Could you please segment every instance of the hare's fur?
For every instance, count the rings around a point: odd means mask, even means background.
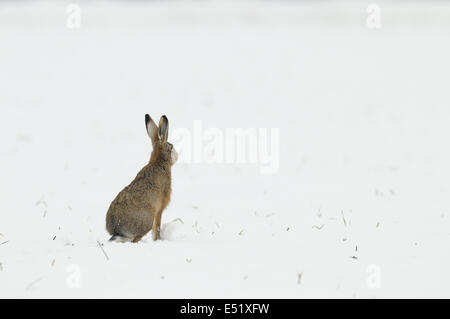
[[[146,123],[148,134],[152,140],[153,150],[150,161],[137,175],[133,181],[120,192],[112,202],[107,213],[106,220],[106,229],[112,236],[111,240],[120,241],[128,241],[137,242],[152,229],[153,240],[157,240],[159,236],[162,212],[167,206],[170,200],[171,192],[171,167],[176,160],[177,155],[171,144],[167,142],[167,138],[168,122],[165,116],[162,117],[158,128],[147,114],[146,116]]]

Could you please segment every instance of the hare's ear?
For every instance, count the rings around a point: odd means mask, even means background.
[[[153,145],[158,141],[158,127],[148,114],[146,114],[145,117],[145,121],[147,133],[151,140]]]
[[[164,115],[163,115],[160,120],[159,123],[159,131],[158,136],[159,134],[159,138],[163,143],[167,142],[168,136],[168,131],[169,125],[167,117]]]

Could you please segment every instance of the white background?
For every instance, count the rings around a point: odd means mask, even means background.
[[[22,297],[253,298],[311,298],[450,297],[450,231],[449,106],[450,6],[444,2],[378,2],[382,12],[382,29],[367,29],[367,2],[205,2],[81,2],[81,29],[67,29],[66,1],[42,2],[0,2],[0,234],[0,278],[0,298]],[[204,127],[280,128],[279,172],[261,176],[258,165],[211,164],[176,164],[173,168],[173,191],[171,204],[163,214],[163,240],[154,243],[149,235],[139,244],[108,243],[104,217],[111,201],[148,161],[152,148],[144,128],[144,113],[156,118],[166,113],[172,128],[192,128],[194,120],[202,120]],[[103,243],[107,259],[96,241]]]

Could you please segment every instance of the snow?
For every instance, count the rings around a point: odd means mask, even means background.
[[[81,2],[81,29],[66,28],[66,1],[51,2],[0,2],[0,139],[1,143],[0,266],[0,298],[82,298],[316,298],[449,297],[450,238],[449,137],[450,6],[444,2],[407,4],[382,2],[382,29],[372,30],[365,25],[367,3],[219,2]],[[164,113],[170,120],[169,142],[176,128],[192,129],[197,119],[208,128],[279,128],[279,170],[273,174],[261,174],[260,164],[177,163],[173,168],[173,199],[163,215],[162,241],[152,242],[150,234],[137,244],[110,243],[105,228],[105,215],[111,201],[148,161],[152,146],[143,126],[145,112],[158,119]]]

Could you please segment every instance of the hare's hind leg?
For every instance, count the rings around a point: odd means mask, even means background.
[[[156,213],[155,212],[152,228],[152,239],[155,241],[159,239],[160,237],[160,226],[161,222],[162,210]]]
[[[140,241],[141,240],[143,236],[136,236],[132,241],[132,243],[136,243]]]

